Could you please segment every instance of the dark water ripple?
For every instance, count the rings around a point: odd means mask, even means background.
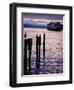
[[[53,73],[54,74],[59,73],[63,73],[63,59],[62,58],[58,60],[53,60],[52,58],[48,58],[44,60],[42,59],[40,63],[40,69],[36,69],[36,61],[35,60],[37,59],[34,58],[33,57],[31,62],[33,63],[31,63],[32,67],[31,68],[31,72],[32,74],[36,74],[38,72],[40,74],[52,74]]]
[[[32,52],[31,59],[31,70],[32,74],[37,74],[35,73],[39,72],[39,74],[58,74],[63,73],[64,68],[63,67],[63,61],[64,63],[63,58],[63,51],[64,53],[63,46],[63,31],[59,32],[55,32],[50,30],[49,31],[46,29],[38,29],[28,28],[30,29],[27,28],[25,29],[24,30],[24,34],[26,32],[27,33],[27,37],[30,38],[34,39],[33,40]],[[36,69],[36,34],[41,34],[41,42],[40,57],[41,57],[40,62],[40,69]],[[46,36],[45,39],[46,37],[45,42],[45,59],[43,59],[43,36],[44,32]]]

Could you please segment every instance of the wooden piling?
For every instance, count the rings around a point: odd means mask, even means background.
[[[27,40],[26,36],[27,38],[27,35],[25,31],[24,38],[24,75],[32,74],[31,73],[31,56],[32,44],[32,38],[28,38]],[[30,53],[27,53],[28,52]],[[28,68],[29,68],[29,69],[28,70]]]
[[[31,56],[32,44],[32,39],[27,39],[28,43],[27,41],[28,47],[28,52],[29,50],[28,57],[28,68],[29,66],[28,74],[31,74]]]
[[[44,71],[45,65],[45,32],[43,35],[43,73],[45,73],[45,69]]]
[[[43,58],[45,58],[45,32],[43,35]]]
[[[40,53],[41,41],[41,34],[40,36],[36,35],[36,73],[39,74],[40,66]]]
[[[24,39],[24,75],[27,75],[27,41],[28,40]]]

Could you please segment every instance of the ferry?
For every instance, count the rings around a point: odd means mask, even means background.
[[[59,22],[49,22],[51,23],[47,24],[47,28],[48,30],[59,31],[63,30],[63,24],[62,24]]]

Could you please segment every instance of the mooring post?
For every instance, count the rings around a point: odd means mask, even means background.
[[[45,58],[45,32],[43,35],[43,58]]]
[[[37,71],[38,65],[38,60],[37,62],[38,58],[38,43],[37,39],[38,35],[36,35],[36,73],[38,73],[38,69]]]
[[[45,65],[45,32],[43,35],[43,73],[45,73],[45,69],[44,71]]]
[[[39,40],[38,52],[39,56],[38,54],[39,59],[38,61],[39,63],[39,70],[40,68],[40,54],[41,42],[41,36],[40,34],[39,38],[38,42]]]
[[[27,39],[28,43],[27,42],[28,46],[28,52],[29,50],[28,57],[28,68],[29,66],[28,74],[31,74],[31,56],[32,44],[32,39]]]
[[[27,41],[28,40],[24,39],[24,75],[27,75]]]
[[[40,36],[36,35],[36,72],[38,75],[40,68],[40,53],[41,41],[41,34]]]

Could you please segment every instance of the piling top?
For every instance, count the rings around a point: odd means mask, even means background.
[[[25,31],[24,38],[28,37],[27,36],[26,32]]]

